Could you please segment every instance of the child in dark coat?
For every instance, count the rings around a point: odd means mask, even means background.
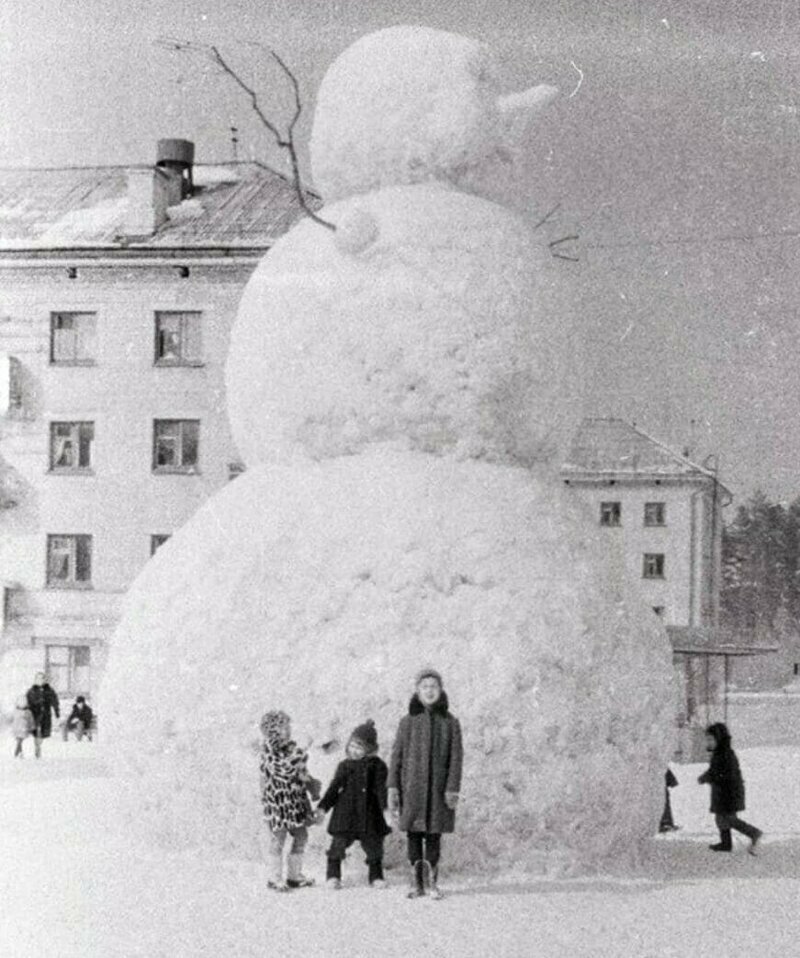
[[[761,830],[739,819],[736,812],[745,810],[745,799],[744,784],[737,757],[731,746],[731,738],[725,723],[714,723],[706,729],[707,750],[711,753],[709,768],[697,779],[700,784],[707,783],[711,785],[711,800],[710,811],[715,814],[715,819],[720,835],[720,842],[709,846],[715,852],[732,852],[731,830],[735,829],[750,838],[749,853],[755,854],[757,845],[762,836]]]
[[[373,720],[368,720],[353,731],[346,748],[347,758],[338,765],[333,779],[317,807],[318,822],[322,820],[326,812],[333,809],[328,829],[333,839],[327,854],[327,885],[335,889],[341,888],[341,863],[349,846],[358,840],[364,851],[368,868],[368,880],[371,887],[383,887],[385,883],[383,873],[383,847],[385,835],[391,831],[384,818],[387,801],[387,765],[377,756],[378,746],[376,729]]]

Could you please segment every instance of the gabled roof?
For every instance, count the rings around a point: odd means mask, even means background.
[[[0,250],[93,247],[125,248],[121,237],[127,206],[127,167],[104,167],[41,169],[0,169]],[[196,164],[193,168],[195,196],[170,209],[170,218],[149,238],[134,245],[138,247],[268,247],[301,217],[302,211],[292,183],[282,175],[256,162],[208,165]],[[306,191],[310,207],[317,208],[321,202],[313,193]]]
[[[710,470],[677,453],[635,426],[616,418],[584,419],[574,437],[561,473],[566,478],[659,478],[678,477],[716,480],[715,474]]]

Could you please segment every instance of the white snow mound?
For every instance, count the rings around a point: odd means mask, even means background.
[[[352,728],[370,715],[377,723],[383,755],[388,757],[396,725],[406,710],[414,671],[423,663],[438,667],[465,735],[465,776],[456,834],[445,843],[448,867],[509,865],[536,873],[584,870],[631,859],[658,821],[675,705],[668,638],[652,614],[617,593],[585,533],[588,524],[555,481],[522,468],[441,458],[378,445],[357,456],[301,466],[263,466],[249,471],[208,502],[151,560],[126,597],[125,616],[114,638],[99,707],[119,773],[130,780],[130,824],[174,846],[207,845],[248,858],[257,853],[261,825],[255,745],[262,711],[281,707],[292,715],[297,740],[311,741],[311,771],[325,778]],[[326,756],[322,744],[340,743]],[[315,843],[328,839],[315,829]]]
[[[549,458],[574,427],[577,395],[570,370],[572,357],[567,346],[568,324],[558,312],[547,310],[544,302],[558,265],[544,255],[521,218],[497,205],[436,183],[392,188],[325,208],[321,214],[334,222],[377,224],[364,250],[353,256],[337,242],[336,235],[306,220],[277,242],[248,281],[232,332],[226,374],[228,415],[239,451],[246,463],[291,461],[297,454],[317,459],[358,452],[370,443],[401,439],[411,447],[439,455],[528,463]]]

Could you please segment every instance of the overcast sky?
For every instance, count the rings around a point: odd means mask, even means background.
[[[579,264],[563,263],[564,291],[559,308],[578,316],[584,347],[580,363],[585,413],[622,416],[677,448],[694,439],[695,459],[717,454],[723,479],[739,497],[759,486],[782,499],[800,495],[800,24],[798,0],[573,0],[543,3],[532,0],[341,0],[130,0],[1,0],[0,165],[13,166],[120,164],[150,162],[160,136],[181,136],[195,141],[201,163],[232,159],[229,126],[239,127],[239,158],[256,156],[283,168],[283,160],[262,135],[246,104],[212,67],[154,45],[164,35],[217,43],[259,88],[276,115],[290,107],[285,81],[247,41],[257,40],[276,49],[298,74],[307,108],[299,137],[307,140],[316,87],[331,60],[355,38],[375,28],[405,22],[425,24],[481,37],[502,53],[508,89],[549,81],[563,92],[542,123],[529,193],[532,216],[562,204],[549,236],[579,231]]]

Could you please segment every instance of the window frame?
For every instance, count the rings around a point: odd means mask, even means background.
[[[600,518],[599,523],[601,527],[611,528],[620,527],[622,524],[622,504],[621,500],[604,500],[600,502]],[[614,521],[605,521],[607,513],[606,507],[615,507],[610,514]]]
[[[91,676],[92,660],[90,644],[77,644],[55,641],[45,643],[45,670],[56,693],[60,696],[74,697],[80,695],[91,697]],[[60,683],[54,678],[60,669],[66,669],[67,681],[67,689],[60,688]],[[79,686],[76,680],[77,669],[87,669],[86,687]],[[52,661],[52,653],[56,650],[66,650],[67,663]],[[86,653],[86,664],[80,664],[76,661],[79,653]]]
[[[178,474],[193,475],[200,474],[200,419],[180,419],[171,418],[167,419],[153,419],[152,474],[159,475]],[[167,424],[177,424],[179,428],[178,443],[178,451],[180,460],[179,464],[158,464],[159,440],[164,439],[164,435],[159,435],[159,427]],[[188,465],[184,463],[184,440],[183,431],[186,424],[196,425],[195,445],[196,454],[194,463]]]
[[[46,541],[46,560],[45,581],[47,589],[66,590],[85,590],[93,588],[93,536],[89,534],[63,533],[48,533]],[[71,568],[71,574],[69,578],[63,579],[53,576],[52,572],[54,556],[54,547],[57,540],[69,540],[72,547],[66,555]],[[88,569],[88,577],[84,579],[78,578],[79,557],[78,552],[81,541],[86,549],[83,559]],[[65,554],[63,547],[58,554]]]
[[[666,564],[664,553],[643,553],[642,578],[652,580],[662,580],[666,578],[665,571]],[[652,569],[650,560],[652,560]]]
[[[643,526],[649,528],[658,528],[666,526],[666,507],[667,503],[664,501],[653,501],[649,502],[645,502],[643,508]],[[657,510],[657,518],[661,521],[648,521],[648,508]]]
[[[94,474],[94,456],[95,424],[93,420],[52,420],[50,424],[49,447],[49,472],[59,474]],[[57,427],[71,426],[72,435],[70,435],[69,440],[77,450],[78,460],[78,465],[63,466],[57,464],[54,445]],[[89,440],[89,465],[80,465],[81,445],[81,433],[84,427],[90,427],[91,433]]]
[[[51,310],[50,315],[50,330],[49,357],[50,365],[55,366],[72,367],[96,366],[97,322],[98,312],[89,310]],[[86,338],[92,347],[90,355],[75,355],[65,358],[56,355],[56,323],[67,317],[74,319],[91,318],[93,326],[91,336]],[[76,330],[75,339],[76,344],[80,344],[80,337]]]
[[[154,367],[200,367],[204,366],[203,353],[203,310],[156,310],[154,316]],[[174,358],[165,358],[161,353],[162,342],[161,337],[162,332],[161,323],[164,318],[179,318],[179,329],[177,335],[178,355]],[[198,346],[198,357],[190,357],[185,355],[186,345],[190,338],[187,332],[187,327],[189,320],[195,321],[197,325],[196,338]]]

